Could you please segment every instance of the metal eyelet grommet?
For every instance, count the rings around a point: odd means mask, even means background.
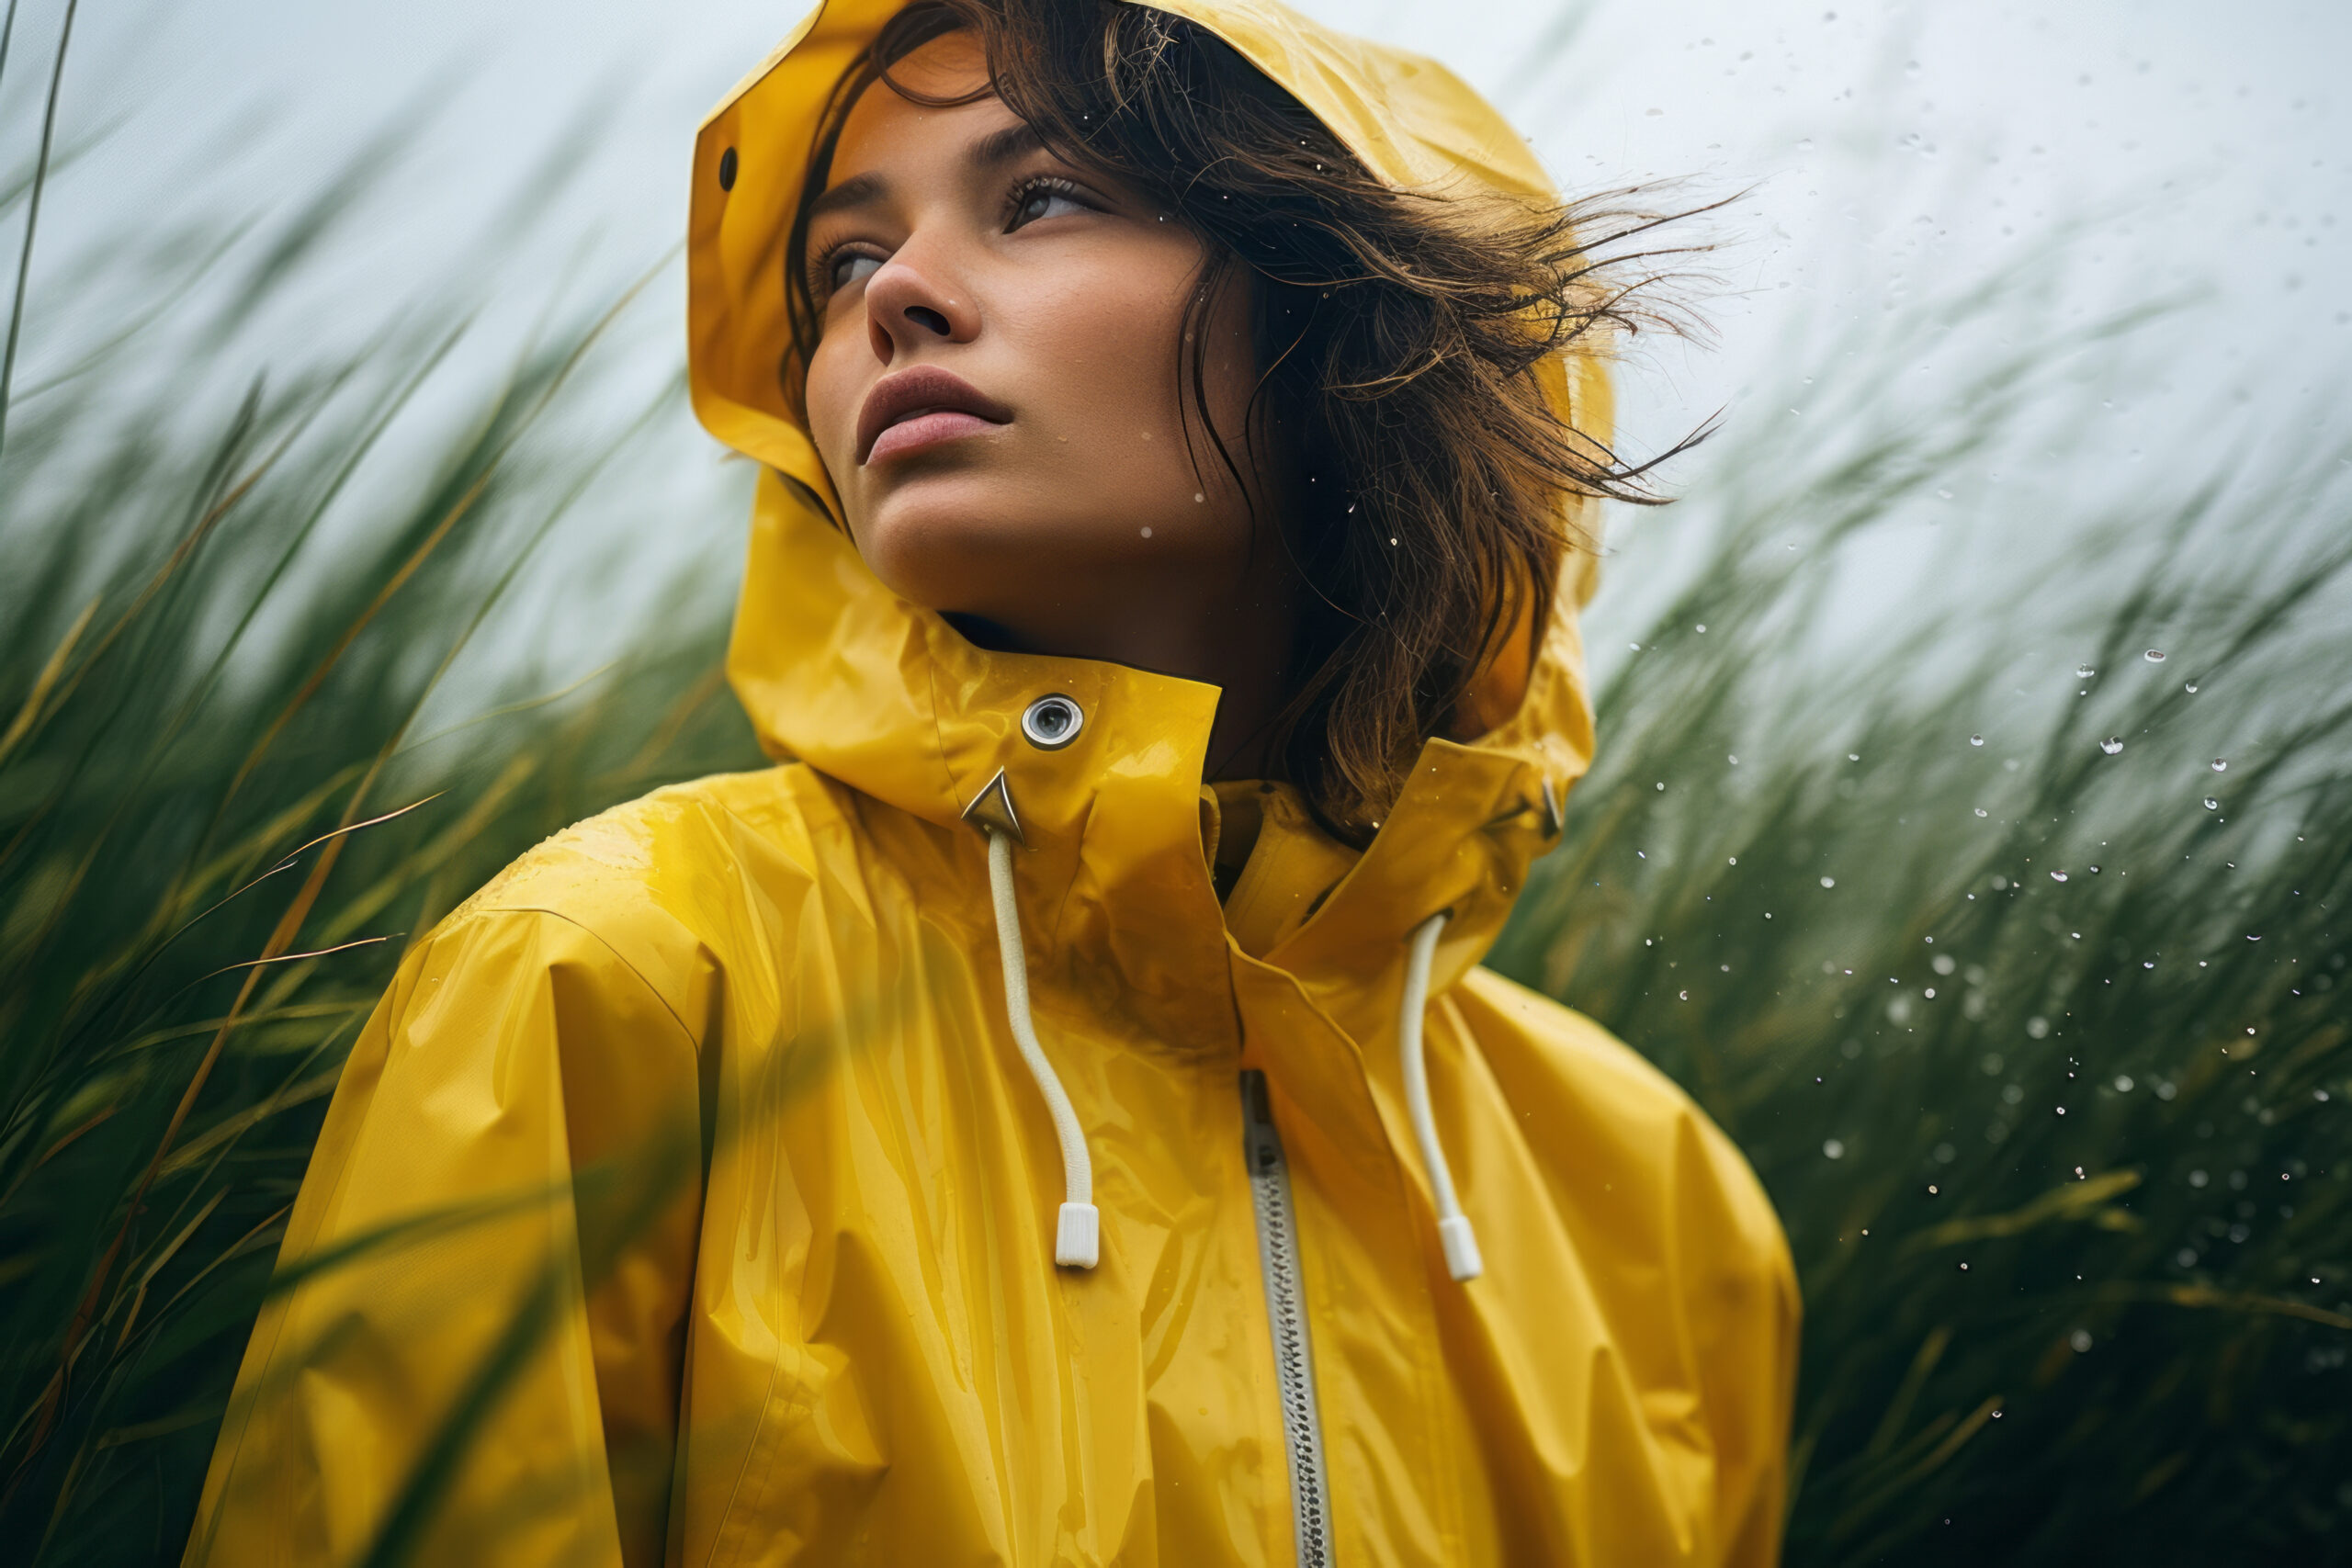
[[[738,169],[738,154],[736,149],[729,147],[723,151],[718,164],[718,175],[719,186],[722,191],[730,191],[735,182]]]
[[[1063,694],[1054,694],[1038,698],[1024,710],[1021,721],[1023,734],[1031,744],[1042,750],[1054,750],[1066,747],[1076,739],[1083,726],[1084,715],[1074,700]]]

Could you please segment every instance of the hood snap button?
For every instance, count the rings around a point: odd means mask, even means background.
[[[1066,747],[1076,739],[1083,726],[1084,716],[1080,707],[1071,698],[1058,693],[1036,698],[1023,712],[1021,721],[1023,734],[1031,744],[1042,750],[1054,750]]]

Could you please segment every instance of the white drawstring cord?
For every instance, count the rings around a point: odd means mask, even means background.
[[[1410,940],[1398,1027],[1403,1083],[1408,1113],[1429,1178],[1443,1253],[1452,1277],[1458,1281],[1475,1280],[1483,1272],[1483,1263],[1470,1221],[1462,1212],[1433,1122],[1424,1060],[1423,1023],[1434,953],[1448,913],[1442,911],[1417,927]]]
[[[1058,1212],[1054,1260],[1060,1266],[1091,1269],[1099,1258],[1099,1212],[1091,1201],[1091,1165],[1084,1134],[1063,1087],[1036,1038],[1032,1019],[1024,950],[1013,883],[1012,840],[1003,829],[987,828],[990,887],[1003,974],[1008,1021],[1021,1054],[1049,1109],[1060,1146],[1065,1170],[1066,1198]]]

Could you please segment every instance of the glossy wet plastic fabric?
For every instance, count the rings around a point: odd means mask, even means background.
[[[893,5],[824,6],[709,119],[696,148],[690,274],[694,394],[707,424],[764,465],[729,669],[778,766],[666,790],[556,835],[417,943],[353,1053],[288,1229],[279,1294],[255,1327],[187,1555],[193,1564],[346,1563],[389,1537],[432,1564],[1258,1563],[1296,1561],[1289,1460],[1245,1148],[1241,1074],[1258,1071],[1287,1156],[1335,1562],[1767,1565],[1777,1556],[1798,1309],[1785,1244],[1740,1155],[1669,1082],[1589,1021],[1478,968],[1591,750],[1575,614],[1590,582],[1580,555],[1534,660],[1487,682],[1488,734],[1428,744],[1408,790],[1361,856],[1317,833],[1290,794],[1203,790],[1214,689],[1104,663],[985,653],[882,588],[827,516],[824,473],[774,388],[783,333],[776,245],[821,95]],[[1328,33],[1276,6],[1170,5],[1214,29],[1290,87],[1387,179],[1546,189],[1542,169],[1491,109],[1437,65]],[[1051,1261],[1064,1173],[1051,1122],[1009,1033],[983,839],[962,817],[1001,771],[1023,828],[1013,866],[1036,1027],[1091,1143],[1102,1260],[1081,1271]],[[1450,1278],[1401,1084],[1396,1024],[1410,933],[1444,909],[1424,1031],[1430,1105],[1485,1272]],[[1240,878],[1221,908],[1208,873],[1215,835],[1240,813],[1263,818]],[[1052,693],[1079,705],[1080,735],[1057,750],[1023,739],[1020,715]],[[1586,427],[1605,423],[1605,384],[1589,366],[1571,378]]]

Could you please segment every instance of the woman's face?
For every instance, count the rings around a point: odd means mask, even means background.
[[[993,95],[956,107],[925,107],[877,85],[848,114],[825,190],[812,206],[806,258],[823,327],[806,380],[809,424],[861,554],[888,587],[926,608],[985,619],[1020,646],[1158,663],[1148,648],[1131,651],[1111,623],[1200,613],[1263,579],[1264,540],[1253,558],[1250,507],[1195,420],[1190,454],[1185,420],[1192,399],[1177,377],[1188,307],[1202,281],[1205,250],[1193,231],[1126,190],[1053,157]],[[1244,289],[1222,288],[1204,316],[1207,402],[1238,462],[1248,462],[1241,433],[1254,376]],[[892,73],[913,91],[948,98],[986,85],[985,62],[968,36],[951,33],[908,56]]]

